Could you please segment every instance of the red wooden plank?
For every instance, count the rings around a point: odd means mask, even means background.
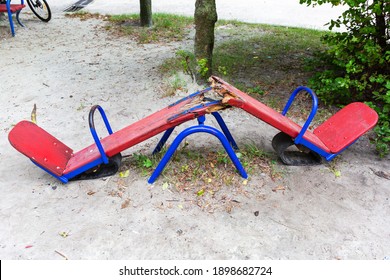
[[[376,112],[364,103],[355,102],[346,106],[314,130],[314,134],[318,136],[324,144],[328,146],[332,153],[337,153],[352,143],[366,132],[374,127],[378,120],[378,116]]]
[[[8,136],[10,142],[13,147],[20,152],[25,155],[38,164],[42,166],[58,176],[61,176],[65,168],[68,161],[72,157],[73,150],[44,130],[33,123],[28,121],[21,121],[11,130]]]
[[[294,122],[290,119],[286,117],[252,97],[236,88],[228,83],[217,77],[213,76],[213,79],[217,81],[219,85],[229,92],[236,96],[234,99],[233,97],[229,98],[227,97],[223,99],[227,103],[232,106],[241,108],[249,113],[265,122],[279,130],[287,134],[293,138],[297,137],[302,127]],[[306,132],[303,138],[312,143],[318,147],[326,152],[330,152],[330,149],[315,135],[310,131],[306,131]]]

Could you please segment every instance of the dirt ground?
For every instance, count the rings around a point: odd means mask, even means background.
[[[7,22],[0,22],[0,102],[1,106],[0,139],[0,175],[0,259],[7,259],[115,259],[373,259],[382,260],[390,257],[390,180],[379,176],[381,172],[390,173],[390,157],[379,160],[367,136],[363,137],[346,151],[333,163],[310,167],[289,167],[277,164],[282,178],[273,180],[265,173],[251,175],[247,184],[244,180],[238,180],[241,192],[233,191],[235,186],[225,186],[219,196],[209,202],[218,206],[207,212],[195,203],[196,193],[178,191],[161,177],[152,185],[147,184],[147,178],[132,168],[129,177],[122,178],[117,175],[104,179],[74,182],[64,185],[38,168],[9,144],[7,137],[11,127],[21,120],[29,119],[34,103],[37,107],[37,121],[40,126],[54,135],[76,151],[92,143],[88,125],[88,112],[92,105],[99,104],[104,108],[114,130],[119,129],[140,119],[197,89],[197,85],[187,85],[188,92],[171,97],[161,97],[161,75],[156,68],[165,58],[172,57],[177,49],[190,42],[140,45],[126,38],[114,38],[101,30],[102,21],[94,19],[83,21],[64,17],[63,13],[56,13],[48,26],[27,14],[24,21],[28,29],[17,28],[17,37],[10,37]],[[239,145],[254,142],[273,155],[271,140],[277,131],[247,113],[237,110],[223,111],[223,116]],[[216,139],[196,135],[188,138],[188,145],[200,149],[220,146]],[[123,152],[127,154],[151,151],[159,139],[155,137]]]

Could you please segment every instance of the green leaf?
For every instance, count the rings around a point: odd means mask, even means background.
[[[119,173],[119,175],[121,178],[125,178],[129,176],[130,172],[129,170],[125,170],[127,171],[123,171]]]
[[[143,163],[143,166],[147,168],[149,168],[153,166],[153,165],[152,161],[148,158],[146,158]]]
[[[204,195],[205,192],[204,189],[201,189],[201,190],[197,192],[197,196],[201,196]]]

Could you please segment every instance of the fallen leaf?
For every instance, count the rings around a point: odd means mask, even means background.
[[[127,208],[130,204],[130,199],[129,198],[127,199],[122,203],[121,208],[122,209]]]
[[[121,178],[125,178],[129,176],[130,172],[130,170],[125,170],[127,171],[123,171],[119,173],[119,175]]]
[[[374,173],[377,176],[385,179],[390,180],[390,173],[387,173],[383,171],[375,171],[375,170],[371,168],[371,169]]]
[[[247,185],[248,181],[248,180],[245,179],[243,182],[243,185]]]
[[[35,124],[37,124],[36,115],[36,111],[37,109],[36,104],[34,104],[33,109],[31,113],[31,121]]]
[[[63,237],[64,238],[65,238],[69,236],[69,232],[59,232],[59,235]]]
[[[201,190],[197,192],[197,196],[201,196],[204,195],[204,191],[205,193],[204,189],[201,189]]]
[[[87,195],[93,195],[97,192],[93,191],[89,191],[88,190]]]
[[[272,189],[273,192],[281,191],[285,191],[287,189],[283,186],[278,186]]]
[[[163,184],[162,189],[165,190],[167,190],[169,186],[170,185],[166,182],[164,183]]]
[[[334,173],[335,177],[337,178],[341,177],[341,171],[337,170],[335,170]]]

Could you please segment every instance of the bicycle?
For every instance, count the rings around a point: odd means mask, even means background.
[[[50,21],[51,17],[51,11],[49,6],[46,0],[26,0],[28,5],[32,11],[41,21],[46,22]]]

